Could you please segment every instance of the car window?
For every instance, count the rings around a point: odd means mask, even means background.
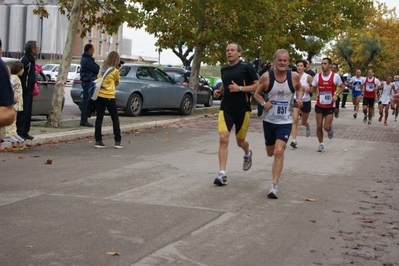
[[[41,68],[45,71],[50,70],[54,68],[56,66],[52,65],[45,65]]]
[[[130,72],[131,68],[130,66],[122,66],[122,67],[119,71],[120,76],[128,76],[126,75]]]
[[[153,70],[156,76],[158,81],[167,82],[172,82],[172,78],[167,74],[165,72],[158,68],[154,68]]]
[[[182,75],[181,73],[168,71],[167,74],[172,78],[175,80],[176,80]]]
[[[174,80],[178,83],[181,83],[187,81],[188,81],[184,74],[182,75],[181,75]]]
[[[77,66],[73,65],[71,65],[69,71],[70,72],[76,72]]]
[[[152,74],[149,68],[145,67],[138,67],[136,75],[137,78],[143,80],[150,80],[155,81],[155,79]]]

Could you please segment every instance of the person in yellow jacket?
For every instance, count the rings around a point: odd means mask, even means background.
[[[104,78],[98,96],[97,100],[95,102],[96,115],[95,128],[95,148],[105,148],[106,146],[102,140],[102,132],[101,134],[103,120],[105,111],[107,109],[111,117],[113,125],[113,129],[115,144],[115,148],[118,149],[124,148],[121,142],[121,135],[120,126],[116,102],[115,100],[116,88],[119,84],[120,78],[119,72],[120,64],[120,57],[118,53],[113,51],[107,55],[99,72],[98,77],[102,77]],[[106,73],[104,77],[102,76]]]

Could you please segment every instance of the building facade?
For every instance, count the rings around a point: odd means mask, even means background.
[[[39,15],[34,15],[33,11],[36,7],[31,0],[0,0],[0,35],[3,45],[3,56],[18,58],[22,57],[25,43],[30,40],[34,40],[38,41],[40,48],[40,52],[38,58],[46,60],[57,60],[62,59],[69,25],[66,15],[61,15],[56,0],[44,0],[45,7],[49,14],[49,18],[44,18]],[[94,59],[103,60],[110,51],[116,51],[121,55],[122,49],[123,24],[121,24],[117,33],[113,35],[107,34],[103,28],[92,28],[85,38],[81,38],[79,34],[76,37],[73,52],[73,58],[77,59],[81,57],[85,43],[92,43],[95,48]]]

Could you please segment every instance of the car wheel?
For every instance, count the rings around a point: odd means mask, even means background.
[[[193,107],[193,100],[191,96],[186,94],[183,98],[179,109],[178,113],[182,115],[187,115],[191,114]]]
[[[125,109],[125,113],[129,116],[138,116],[141,114],[142,110],[142,100],[140,96],[137,94],[135,93],[131,95],[127,103],[127,105]]]
[[[206,102],[204,105],[206,107],[212,107],[213,105],[213,98],[211,93],[208,98],[207,104]]]

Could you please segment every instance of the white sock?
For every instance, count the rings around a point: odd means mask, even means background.
[[[249,158],[250,154],[250,152],[247,154],[244,155],[246,156],[244,157]]]
[[[227,173],[223,170],[221,170],[220,173],[224,175]]]

